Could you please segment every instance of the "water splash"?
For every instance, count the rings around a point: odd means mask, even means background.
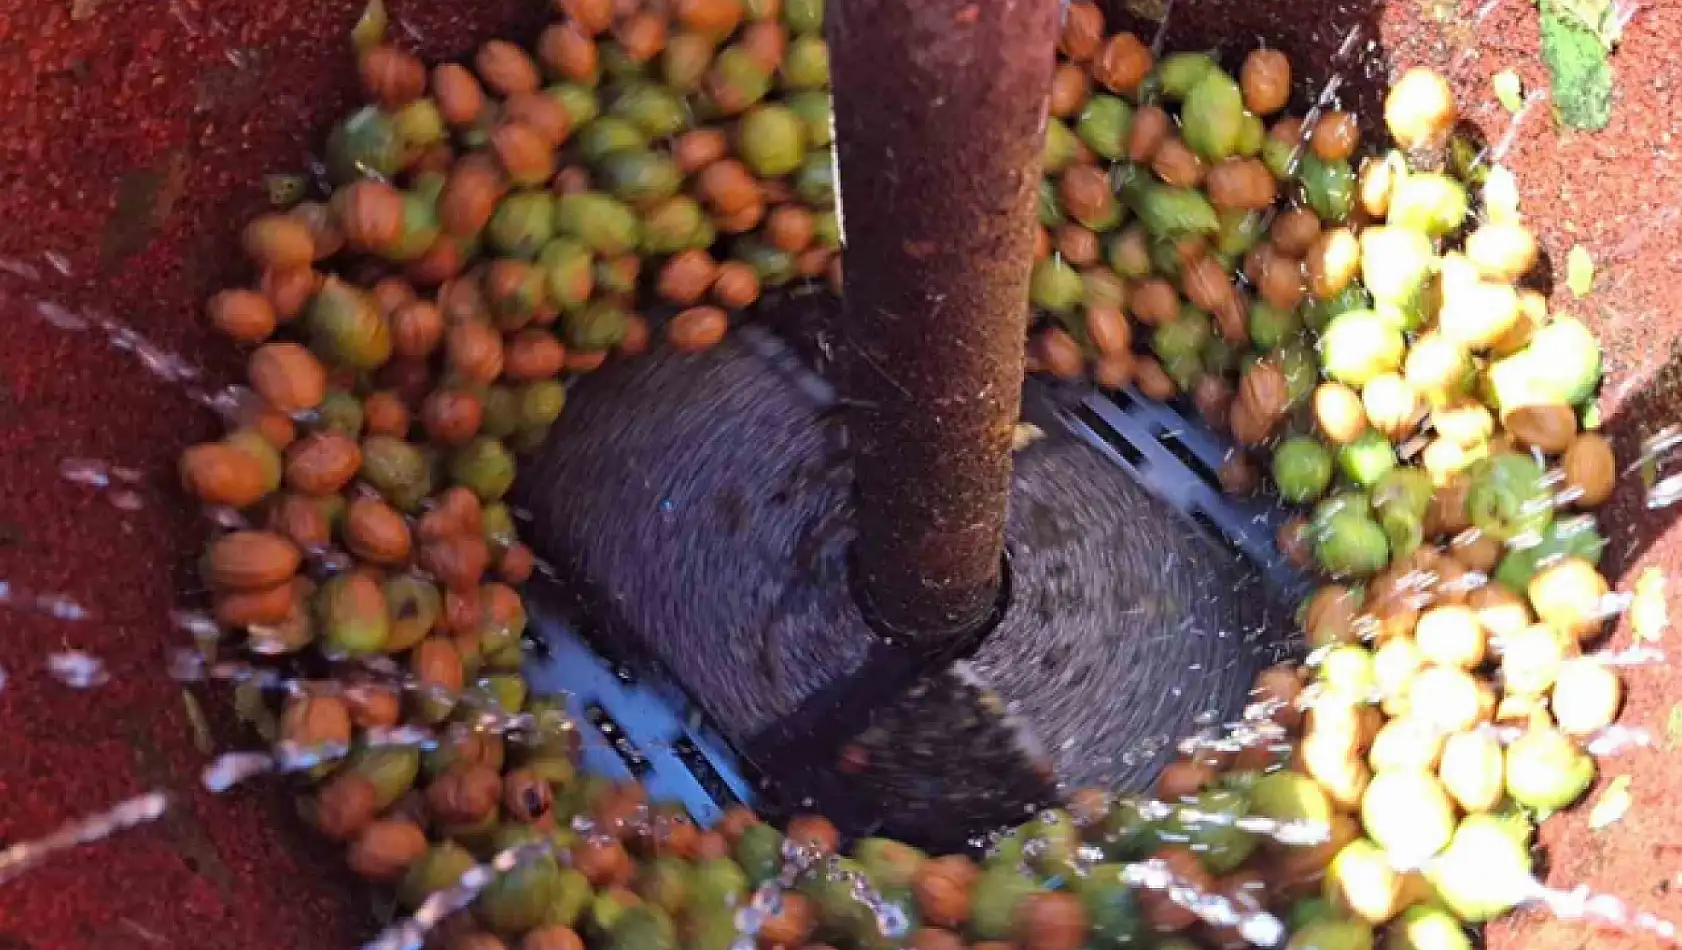
[[[200,782],[206,789],[215,793],[222,793],[250,779],[273,773],[292,773],[306,771],[341,760],[350,754],[351,748],[347,743],[329,743],[308,747],[288,742],[276,743],[274,752],[244,751],[226,753],[216,758],[201,771]]]
[[[41,276],[39,269],[34,265],[12,258],[0,257],[0,272],[28,282],[35,282],[40,280]]]
[[[1173,15],[1174,0],[1165,0],[1162,10],[1161,20],[1150,44],[1150,48],[1153,60],[1160,60],[1167,38],[1169,28]]]
[[[421,950],[429,933],[447,917],[470,906],[487,887],[500,877],[508,874],[533,861],[557,854],[554,845],[546,840],[517,845],[497,853],[487,863],[474,866],[464,873],[453,886],[434,893],[425,900],[412,916],[388,927],[364,946],[363,950]]]
[[[0,885],[10,882],[55,855],[79,846],[99,841],[118,833],[158,819],[169,808],[169,797],[164,791],[154,791],[124,801],[109,809],[66,825],[44,837],[12,845],[0,852]]]
[[[119,510],[134,511],[144,507],[144,499],[132,486],[138,485],[143,479],[143,473],[135,468],[113,464],[97,459],[69,457],[59,460],[59,473],[65,480],[75,484],[93,488],[101,493],[107,502]]]
[[[210,393],[196,384],[205,374],[201,368],[181,355],[163,347],[133,328],[105,312],[94,309],[77,312],[53,301],[42,299],[35,302],[33,309],[37,317],[50,326],[66,332],[85,332],[91,329],[98,329],[113,348],[131,355],[147,371],[165,382],[182,387],[191,400],[217,410],[223,393]]]
[[[1569,890],[1554,889],[1532,880],[1532,903],[1540,904],[1557,917],[1600,924],[1628,933],[1649,935],[1674,945],[1682,945],[1677,925],[1649,912],[1634,910],[1623,901],[1609,894],[1596,893],[1581,885]]]
[[[1665,508],[1682,500],[1682,473],[1663,475],[1663,470],[1673,449],[1682,444],[1682,426],[1671,425],[1650,436],[1643,441],[1639,455],[1622,473],[1626,476],[1638,473],[1646,489],[1646,507],[1650,509]]]
[[[1607,666],[1618,667],[1633,667],[1665,663],[1666,655],[1662,650],[1637,644],[1621,650],[1598,651],[1587,656]]]
[[[0,577],[0,607],[43,614],[60,620],[79,621],[90,619],[92,612],[66,595],[52,593],[34,593]]]
[[[1232,827],[1291,846],[1311,846],[1329,841],[1331,829],[1327,825],[1305,821],[1281,821],[1257,815],[1232,815],[1216,812],[1207,812],[1185,804],[1171,804],[1151,799],[1132,799],[1132,804],[1137,807],[1142,818],[1153,823],[1172,821],[1179,826]]]
[[[782,861],[777,874],[769,878],[757,887],[745,905],[737,911],[733,919],[737,935],[730,950],[751,950],[756,944],[756,936],[767,921],[781,913],[783,894],[796,886],[800,880],[811,873],[821,856],[814,849],[802,848],[792,840],[785,838],[781,846]]]
[[[756,945],[756,936],[768,920],[781,912],[783,894],[804,879],[816,877],[846,885],[851,899],[871,913],[878,934],[891,940],[897,940],[905,936],[910,926],[910,919],[903,907],[883,897],[873,886],[865,874],[844,868],[838,855],[824,855],[816,848],[804,847],[785,837],[781,849],[782,863],[777,874],[760,885],[733,919],[738,934],[730,950],[752,950]]]
[[[1546,87],[1538,87],[1526,93],[1519,109],[1514,113],[1511,121],[1499,140],[1492,146],[1475,157],[1469,167],[1475,169],[1485,164],[1497,164],[1501,162],[1516,143],[1518,135],[1524,123],[1539,104],[1548,98],[1548,91]]]
[[[92,689],[109,682],[109,675],[103,661],[91,654],[80,650],[68,650],[49,654],[47,658],[47,669],[54,678],[66,685],[76,689]]]
[[[1156,859],[1125,865],[1119,872],[1120,880],[1129,886],[1161,893],[1172,902],[1197,916],[1203,922],[1219,929],[1231,929],[1255,946],[1269,948],[1281,946],[1287,935],[1284,922],[1262,909],[1240,909],[1229,898],[1205,892],[1175,874],[1166,862]]]

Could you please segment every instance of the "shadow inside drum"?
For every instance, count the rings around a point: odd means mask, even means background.
[[[1667,477],[1682,478],[1682,455],[1676,448],[1654,451],[1648,447],[1662,432],[1682,424],[1682,337],[1672,337],[1662,362],[1644,373],[1644,379],[1632,393],[1619,399],[1605,421],[1604,432],[1612,442],[1621,473],[1602,522],[1618,528],[1610,534],[1605,568],[1608,578],[1618,581],[1670,532],[1682,514],[1682,494],[1662,482]]]

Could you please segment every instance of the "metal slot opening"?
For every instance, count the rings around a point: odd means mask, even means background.
[[[1101,391],[1106,398],[1124,410],[1129,410],[1137,405],[1137,401],[1128,389],[1117,389],[1113,390],[1105,389]]]
[[[585,717],[601,734],[635,777],[640,777],[647,774],[652,767],[649,761],[629,738],[620,724],[604,707],[597,703],[592,703],[585,708]]]
[[[722,808],[727,808],[741,803],[728,783],[714,767],[712,762],[688,736],[681,736],[672,745],[673,754],[682,762],[709,797]]]
[[[1158,442],[1214,490],[1219,491],[1221,486],[1217,472],[1208,465],[1182,441],[1178,434],[1172,431],[1163,431],[1158,434]]]
[[[1189,512],[1190,518],[1206,531],[1210,538],[1231,553],[1242,563],[1252,569],[1259,569],[1254,560],[1210,515],[1200,508],[1193,507]]]
[[[1139,469],[1144,463],[1145,455],[1127,437],[1113,427],[1102,415],[1083,403],[1078,403],[1067,411],[1117,452],[1127,464]]]

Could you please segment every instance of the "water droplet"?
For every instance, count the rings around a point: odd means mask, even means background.
[[[154,791],[122,802],[107,810],[63,826],[45,837],[12,845],[0,851],[0,885],[9,882],[52,856],[80,845],[97,842],[117,833],[157,819],[162,816],[169,806],[168,796],[163,791]]]
[[[78,650],[71,650],[48,654],[47,665],[49,673],[64,684],[77,689],[95,688],[109,681],[109,676],[102,661],[91,654]]]
[[[80,332],[89,328],[89,321],[58,304],[45,300],[37,302],[35,308],[37,315],[50,325],[58,329],[71,332]]]
[[[27,281],[33,282],[40,280],[40,272],[38,268],[31,264],[11,258],[0,257],[0,272]]]

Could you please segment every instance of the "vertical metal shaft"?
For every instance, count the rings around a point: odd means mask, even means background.
[[[843,223],[846,242],[841,350],[842,388],[852,405],[848,424],[856,452],[859,536],[854,561],[862,606],[878,628],[925,648],[953,641],[986,622],[1000,583],[1013,428],[1020,408],[1034,205],[1059,16],[1057,0],[831,0],[828,13]]]

